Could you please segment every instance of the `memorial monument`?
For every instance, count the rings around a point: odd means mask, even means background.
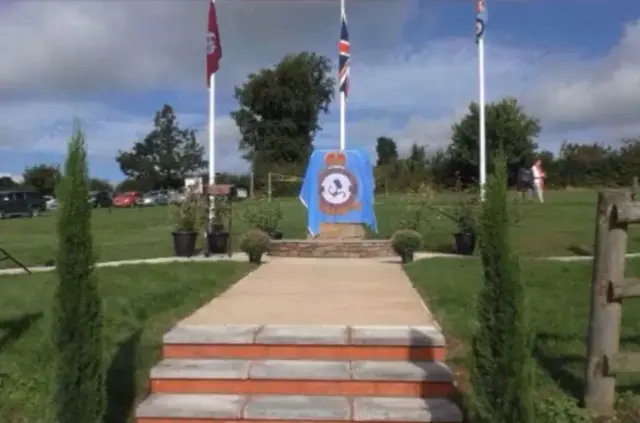
[[[350,149],[341,151],[316,149],[312,153],[302,186],[299,198],[307,209],[308,217],[308,231],[309,237],[317,239],[363,239],[365,235],[365,225],[372,231],[377,232],[377,227],[374,206],[374,183],[373,168],[368,156],[365,151],[358,149]]]

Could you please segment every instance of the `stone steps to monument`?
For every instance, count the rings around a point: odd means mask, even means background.
[[[276,423],[280,422],[299,423],[321,422],[328,423],[359,422],[412,423],[416,422],[435,423],[457,423],[463,421],[463,417],[458,407],[451,401],[444,399],[399,398],[394,397],[380,398],[370,398],[334,396],[305,396],[259,395],[253,396],[197,394],[192,395],[178,394],[152,394],[137,409],[137,423],[215,423],[244,421],[256,423]]]
[[[460,409],[452,400],[456,392],[451,371],[442,361],[444,357],[444,338],[435,326],[306,326],[252,325],[211,325],[207,326],[177,326],[164,336],[163,360],[152,369],[150,377],[150,396],[141,403],[136,411],[136,423],[217,423],[244,420],[255,423],[368,422],[431,422],[450,423],[463,421]]]
[[[445,340],[439,329],[433,326],[320,326],[297,325],[292,326],[272,325],[206,325],[204,326],[177,326],[167,333],[163,340],[163,358],[211,358],[333,360],[408,360],[412,361],[445,360]]]
[[[152,369],[151,374],[150,389],[152,393],[272,394],[285,395],[374,396],[409,397],[448,397],[454,394],[453,378],[450,369],[442,363],[433,361],[416,362],[402,361],[337,361],[291,360],[171,359],[165,359]]]
[[[284,239],[271,241],[268,253],[269,256],[280,257],[300,257],[331,258],[367,258],[390,257],[395,256],[389,240],[350,240],[318,239],[302,240]]]

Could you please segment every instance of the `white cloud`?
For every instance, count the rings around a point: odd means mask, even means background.
[[[65,93],[92,90],[99,88],[141,90],[166,86],[200,88],[204,83],[205,35],[208,0],[175,1],[171,0],[139,1],[77,1],[33,0],[11,3],[0,17],[0,50],[3,54],[0,78],[4,85],[16,89],[40,90]],[[274,63],[285,54],[308,49],[334,54],[337,44],[338,2],[290,2],[221,0],[217,2],[220,30],[223,35],[223,64],[219,74],[222,86],[230,87],[245,78],[249,72]],[[399,41],[405,16],[415,7],[416,0],[349,3],[349,13],[358,17],[350,22],[353,38],[366,40],[374,51],[394,46]]]
[[[75,115],[85,124],[92,154],[106,156],[129,146],[151,128],[153,116],[124,111],[101,98],[100,93],[145,92],[160,89],[189,97],[204,110],[204,32],[208,0],[178,2],[171,0],[125,2],[33,1],[6,4],[0,19],[1,82],[10,89],[0,92],[0,145],[44,151],[62,151]],[[357,144],[370,146],[378,135],[395,136],[402,149],[414,142],[436,148],[446,144],[452,123],[464,113],[469,102],[477,98],[477,53],[472,37],[428,40],[420,49],[411,49],[402,38],[405,20],[415,9],[418,0],[350,2],[348,11],[353,55],[352,88],[348,103],[348,140]],[[517,95],[532,114],[539,116],[547,133],[545,141],[579,133],[606,138],[633,135],[640,130],[635,111],[640,105],[640,22],[629,23],[621,39],[604,58],[584,57],[573,51],[528,50],[488,37],[486,47],[486,84],[488,100],[507,95]],[[335,58],[338,16],[337,2],[297,2],[218,0],[224,56],[218,80],[219,101],[228,108],[233,86],[244,80],[249,72],[274,64],[285,54],[309,49]],[[217,159],[220,169],[238,169],[244,166],[236,150],[238,134],[229,116],[217,117]],[[319,145],[337,144],[338,125],[333,112],[318,137]],[[201,128],[200,139],[206,140],[205,116],[198,111],[188,110],[179,115],[183,124]]]

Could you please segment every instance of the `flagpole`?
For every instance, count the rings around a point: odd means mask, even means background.
[[[340,91],[340,150],[343,151],[346,149],[346,95],[345,91]],[[345,0],[341,0],[340,7],[340,20],[345,14]]]
[[[209,105],[208,148],[209,188],[213,187],[215,183],[215,73],[211,73],[209,77],[210,86],[209,89]],[[209,189],[209,203],[210,204],[209,211],[209,224],[212,225],[215,215],[215,202],[211,189]]]
[[[486,135],[485,112],[485,86],[484,39],[482,36],[478,41],[478,64],[479,86],[479,162],[480,195],[482,201],[485,197],[486,171]]]

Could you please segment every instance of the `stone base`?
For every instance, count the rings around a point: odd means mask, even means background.
[[[360,240],[364,239],[366,234],[364,226],[362,224],[344,223],[321,223],[319,233],[315,238],[309,235],[308,239],[327,240]]]
[[[311,240],[285,240],[271,240],[270,249],[267,255],[277,257],[296,257],[337,258],[364,258],[387,257],[395,256],[389,240],[321,240],[317,239]]]

